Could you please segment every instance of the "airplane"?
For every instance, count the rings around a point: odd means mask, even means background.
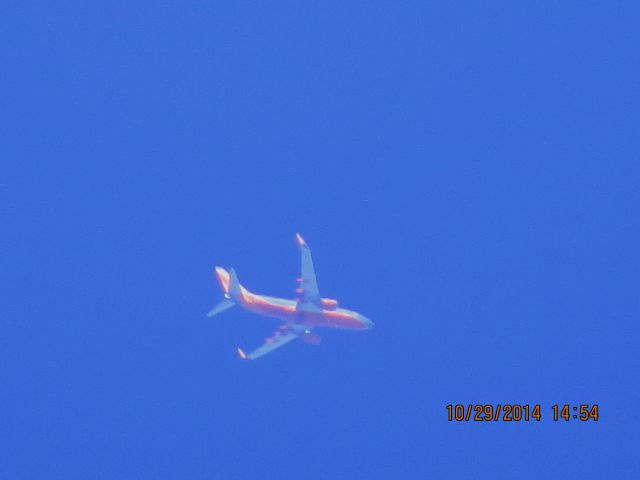
[[[265,340],[264,344],[249,353],[238,347],[237,352],[241,359],[252,360],[260,357],[298,338],[308,344],[318,345],[322,338],[312,330],[319,328],[330,328],[352,330],[367,330],[374,327],[374,323],[362,314],[339,307],[337,300],[320,297],[310,249],[300,234],[296,233],[296,241],[301,250],[301,275],[296,279],[299,285],[296,290],[297,298],[292,300],[260,295],[251,292],[241,285],[234,269],[227,271],[221,267],[215,266],[215,274],[224,294],[222,301],[209,311],[207,316],[212,317],[236,305],[256,314],[274,318],[283,322],[273,335]]]

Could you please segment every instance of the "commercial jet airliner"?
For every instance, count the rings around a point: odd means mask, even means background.
[[[373,322],[359,313],[339,307],[337,300],[320,297],[310,250],[306,243],[300,235],[296,233],[296,240],[301,250],[301,274],[297,281],[299,286],[296,290],[298,297],[292,300],[254,294],[241,285],[234,270],[227,271],[220,267],[215,267],[215,274],[224,293],[224,299],[206,315],[212,317],[236,305],[259,315],[275,318],[283,322],[279,329],[261,346],[249,353],[245,353],[241,348],[236,349],[241,359],[251,360],[260,357],[298,338],[309,344],[319,344],[321,339],[319,335],[311,330],[318,328],[330,328],[354,330],[365,330],[373,328]]]

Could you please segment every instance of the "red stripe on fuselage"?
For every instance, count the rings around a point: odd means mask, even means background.
[[[289,323],[299,323],[311,327],[323,327],[343,329],[355,329],[360,330],[368,328],[358,317],[353,314],[344,311],[334,310],[323,310],[320,312],[299,312],[294,305],[280,305],[269,301],[258,295],[249,292],[245,290],[243,293],[243,299],[242,306],[246,309],[260,315],[276,318]]]

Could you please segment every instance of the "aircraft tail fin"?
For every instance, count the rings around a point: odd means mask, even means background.
[[[248,292],[240,283],[234,269],[230,269],[228,272],[224,269],[220,267],[215,267],[215,273],[220,286],[224,293],[224,299],[209,312],[207,316],[211,317],[237,304],[245,304]]]
[[[229,287],[228,294],[231,299],[239,303],[244,303],[246,290],[241,285],[239,281],[236,272],[232,267],[229,272]]]
[[[230,276],[228,272],[224,268],[216,266],[215,268],[215,272],[218,282],[226,297],[228,297],[230,281]]]
[[[235,302],[230,295],[231,285],[232,282],[230,274],[224,269],[220,267],[215,267],[215,273],[219,284],[224,293],[224,298],[213,308],[207,313],[207,317],[212,317],[234,306]]]

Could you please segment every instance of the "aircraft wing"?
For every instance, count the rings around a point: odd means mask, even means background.
[[[315,310],[320,309],[320,296],[315,273],[310,249],[300,234],[296,234],[296,240],[301,249],[301,274],[298,280],[300,284],[297,292],[301,295],[301,305],[303,309],[310,310]]]
[[[285,326],[276,331],[272,336],[266,339],[264,344],[249,353],[245,353],[242,349],[238,348],[238,354],[243,359],[252,360],[264,355],[290,342],[299,336],[292,328],[291,328]]]

